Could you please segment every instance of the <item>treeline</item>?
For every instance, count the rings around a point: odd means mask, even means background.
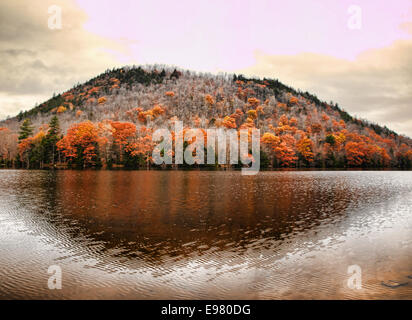
[[[0,158],[0,164],[4,167],[10,167],[31,169],[54,168],[109,168],[122,167],[135,169],[156,167],[152,160],[152,154],[155,144],[152,139],[153,129],[145,124],[156,117],[163,117],[165,111],[158,106],[148,112],[140,111],[139,119],[142,123],[138,126],[131,122],[105,121],[94,123],[87,121],[72,125],[64,136],[61,132],[58,116],[54,116],[48,125],[42,127],[34,135],[34,130],[29,119],[24,120],[21,125],[18,137],[18,153],[15,159]],[[273,126],[261,136],[261,145],[260,160],[261,168],[372,168],[385,168],[389,167],[412,168],[412,149],[404,143],[398,148],[391,139],[383,139],[371,130],[369,133],[373,138],[348,131],[343,121],[334,124],[334,130],[325,134],[323,124],[312,124],[304,131],[298,128],[296,119],[282,115],[277,126]],[[248,111],[244,123],[237,128],[236,121],[244,116],[240,110],[235,114],[225,117],[221,123],[213,123],[216,128],[253,130],[261,109],[257,108]],[[216,165],[195,165],[213,167],[232,167],[228,165],[218,165],[216,160]],[[324,135],[325,139],[321,143],[317,137]],[[172,131],[174,145],[177,133]],[[184,149],[192,142],[184,141]],[[323,122],[329,121],[327,116],[323,115]],[[184,135],[189,128],[182,130]],[[163,168],[179,166],[169,166],[162,166]],[[204,153],[207,159],[207,148]],[[179,167],[189,167],[184,164]]]
[[[43,126],[34,136],[33,134],[34,130],[29,119],[24,120],[21,125],[18,137],[18,152],[16,158],[11,161],[8,159],[7,163],[17,168],[43,168],[47,166],[53,166],[56,164],[61,162],[60,154],[57,149],[57,142],[63,138],[60,130],[60,126],[58,118],[55,115],[51,120],[48,126]]]

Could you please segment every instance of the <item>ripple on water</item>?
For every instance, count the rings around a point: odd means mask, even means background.
[[[394,289],[382,286],[381,281],[400,281],[412,273],[410,267],[412,243],[411,232],[412,172],[263,172],[253,177],[242,177],[239,172],[182,172],[62,171],[56,172],[7,170],[0,173],[0,298],[61,298],[47,289],[48,267],[54,263],[62,266],[65,281],[64,298],[198,298],[299,298],[412,298],[411,284]],[[358,292],[347,288],[347,266],[357,264],[362,267],[363,289]]]

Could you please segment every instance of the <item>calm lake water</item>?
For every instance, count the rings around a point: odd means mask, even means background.
[[[412,259],[412,171],[332,171],[262,172],[255,176],[242,176],[239,172],[197,171],[27,171],[0,170],[0,298],[51,299],[91,298],[174,299],[364,299],[412,299]],[[62,268],[62,290],[49,290],[47,284],[50,275],[47,271],[52,264]],[[362,273],[362,290],[348,289],[349,265],[360,265]],[[381,282],[390,280],[408,284],[395,288],[384,287]]]

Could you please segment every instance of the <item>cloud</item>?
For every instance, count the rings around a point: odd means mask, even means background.
[[[108,50],[114,53],[128,55],[126,47],[121,43],[98,36],[86,31],[83,26],[88,19],[87,15],[72,1],[54,0],[48,0],[35,3],[29,0],[21,0],[17,1],[0,1],[0,84],[0,118],[10,115],[17,114],[19,110],[29,109],[33,107],[36,102],[42,102],[51,97],[53,93],[61,92],[70,88],[75,84],[89,79],[109,68],[119,65],[118,60]],[[48,20],[50,16],[47,9],[52,5],[59,5],[62,10],[62,29],[52,30],[48,28]]]
[[[362,53],[353,61],[312,53],[303,53],[289,56],[285,55],[270,55],[260,52],[256,52],[256,64],[247,68],[237,71],[249,76],[255,76],[277,78],[282,82],[296,88],[316,94],[322,100],[337,102],[342,108],[355,115],[388,127],[402,134],[412,136],[412,74],[412,41],[404,40],[397,40],[389,47],[368,50]]]
[[[371,1],[362,5],[368,22],[362,32],[355,34],[346,28],[347,4],[339,1],[329,7],[314,5],[315,0],[304,6],[305,10],[295,11],[288,9],[303,6],[300,1],[287,2],[285,7],[276,2],[262,1],[266,6],[248,4],[237,9],[233,16],[234,2],[229,2],[222,7],[221,1],[212,1],[213,5],[179,4],[171,3],[122,1],[114,3],[107,1],[44,0],[35,2],[28,0],[1,0],[0,8],[0,119],[27,109],[50,98],[54,93],[63,92],[76,84],[90,79],[108,68],[137,62],[135,57],[146,63],[161,62],[187,66],[194,66],[199,70],[220,66],[218,70],[227,71],[254,61],[251,53],[257,48],[261,49],[256,55],[256,63],[248,68],[234,71],[247,74],[275,78],[294,87],[316,94],[323,100],[332,100],[351,113],[387,126],[399,132],[412,136],[411,104],[412,98],[412,41],[406,39],[405,32],[412,34],[412,25],[406,17],[397,19],[411,1],[405,0],[383,10],[369,10],[371,6],[385,7],[386,1]],[[49,17],[48,9],[52,4],[62,7],[62,30],[50,30],[47,25]],[[369,47],[381,48],[366,51],[349,61],[344,59],[346,51],[359,52]],[[289,25],[290,16],[284,12],[294,12],[296,24]],[[310,50],[314,53],[289,54],[303,50]],[[329,19],[312,21],[320,15]],[[395,39],[399,39],[390,46],[382,48]],[[323,15],[324,10],[334,15]]]

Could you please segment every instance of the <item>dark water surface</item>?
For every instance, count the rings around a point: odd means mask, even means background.
[[[412,247],[412,172],[386,171],[262,172],[255,176],[243,176],[238,172],[171,171],[25,171],[1,170],[0,175],[0,298],[60,298],[214,299],[306,299],[399,298],[412,300]],[[49,290],[47,284],[50,275],[47,271],[52,264],[62,268],[63,280],[61,290]],[[362,290],[347,288],[349,265],[360,265],[362,272]],[[397,288],[384,287],[381,283],[391,280],[407,284]]]

